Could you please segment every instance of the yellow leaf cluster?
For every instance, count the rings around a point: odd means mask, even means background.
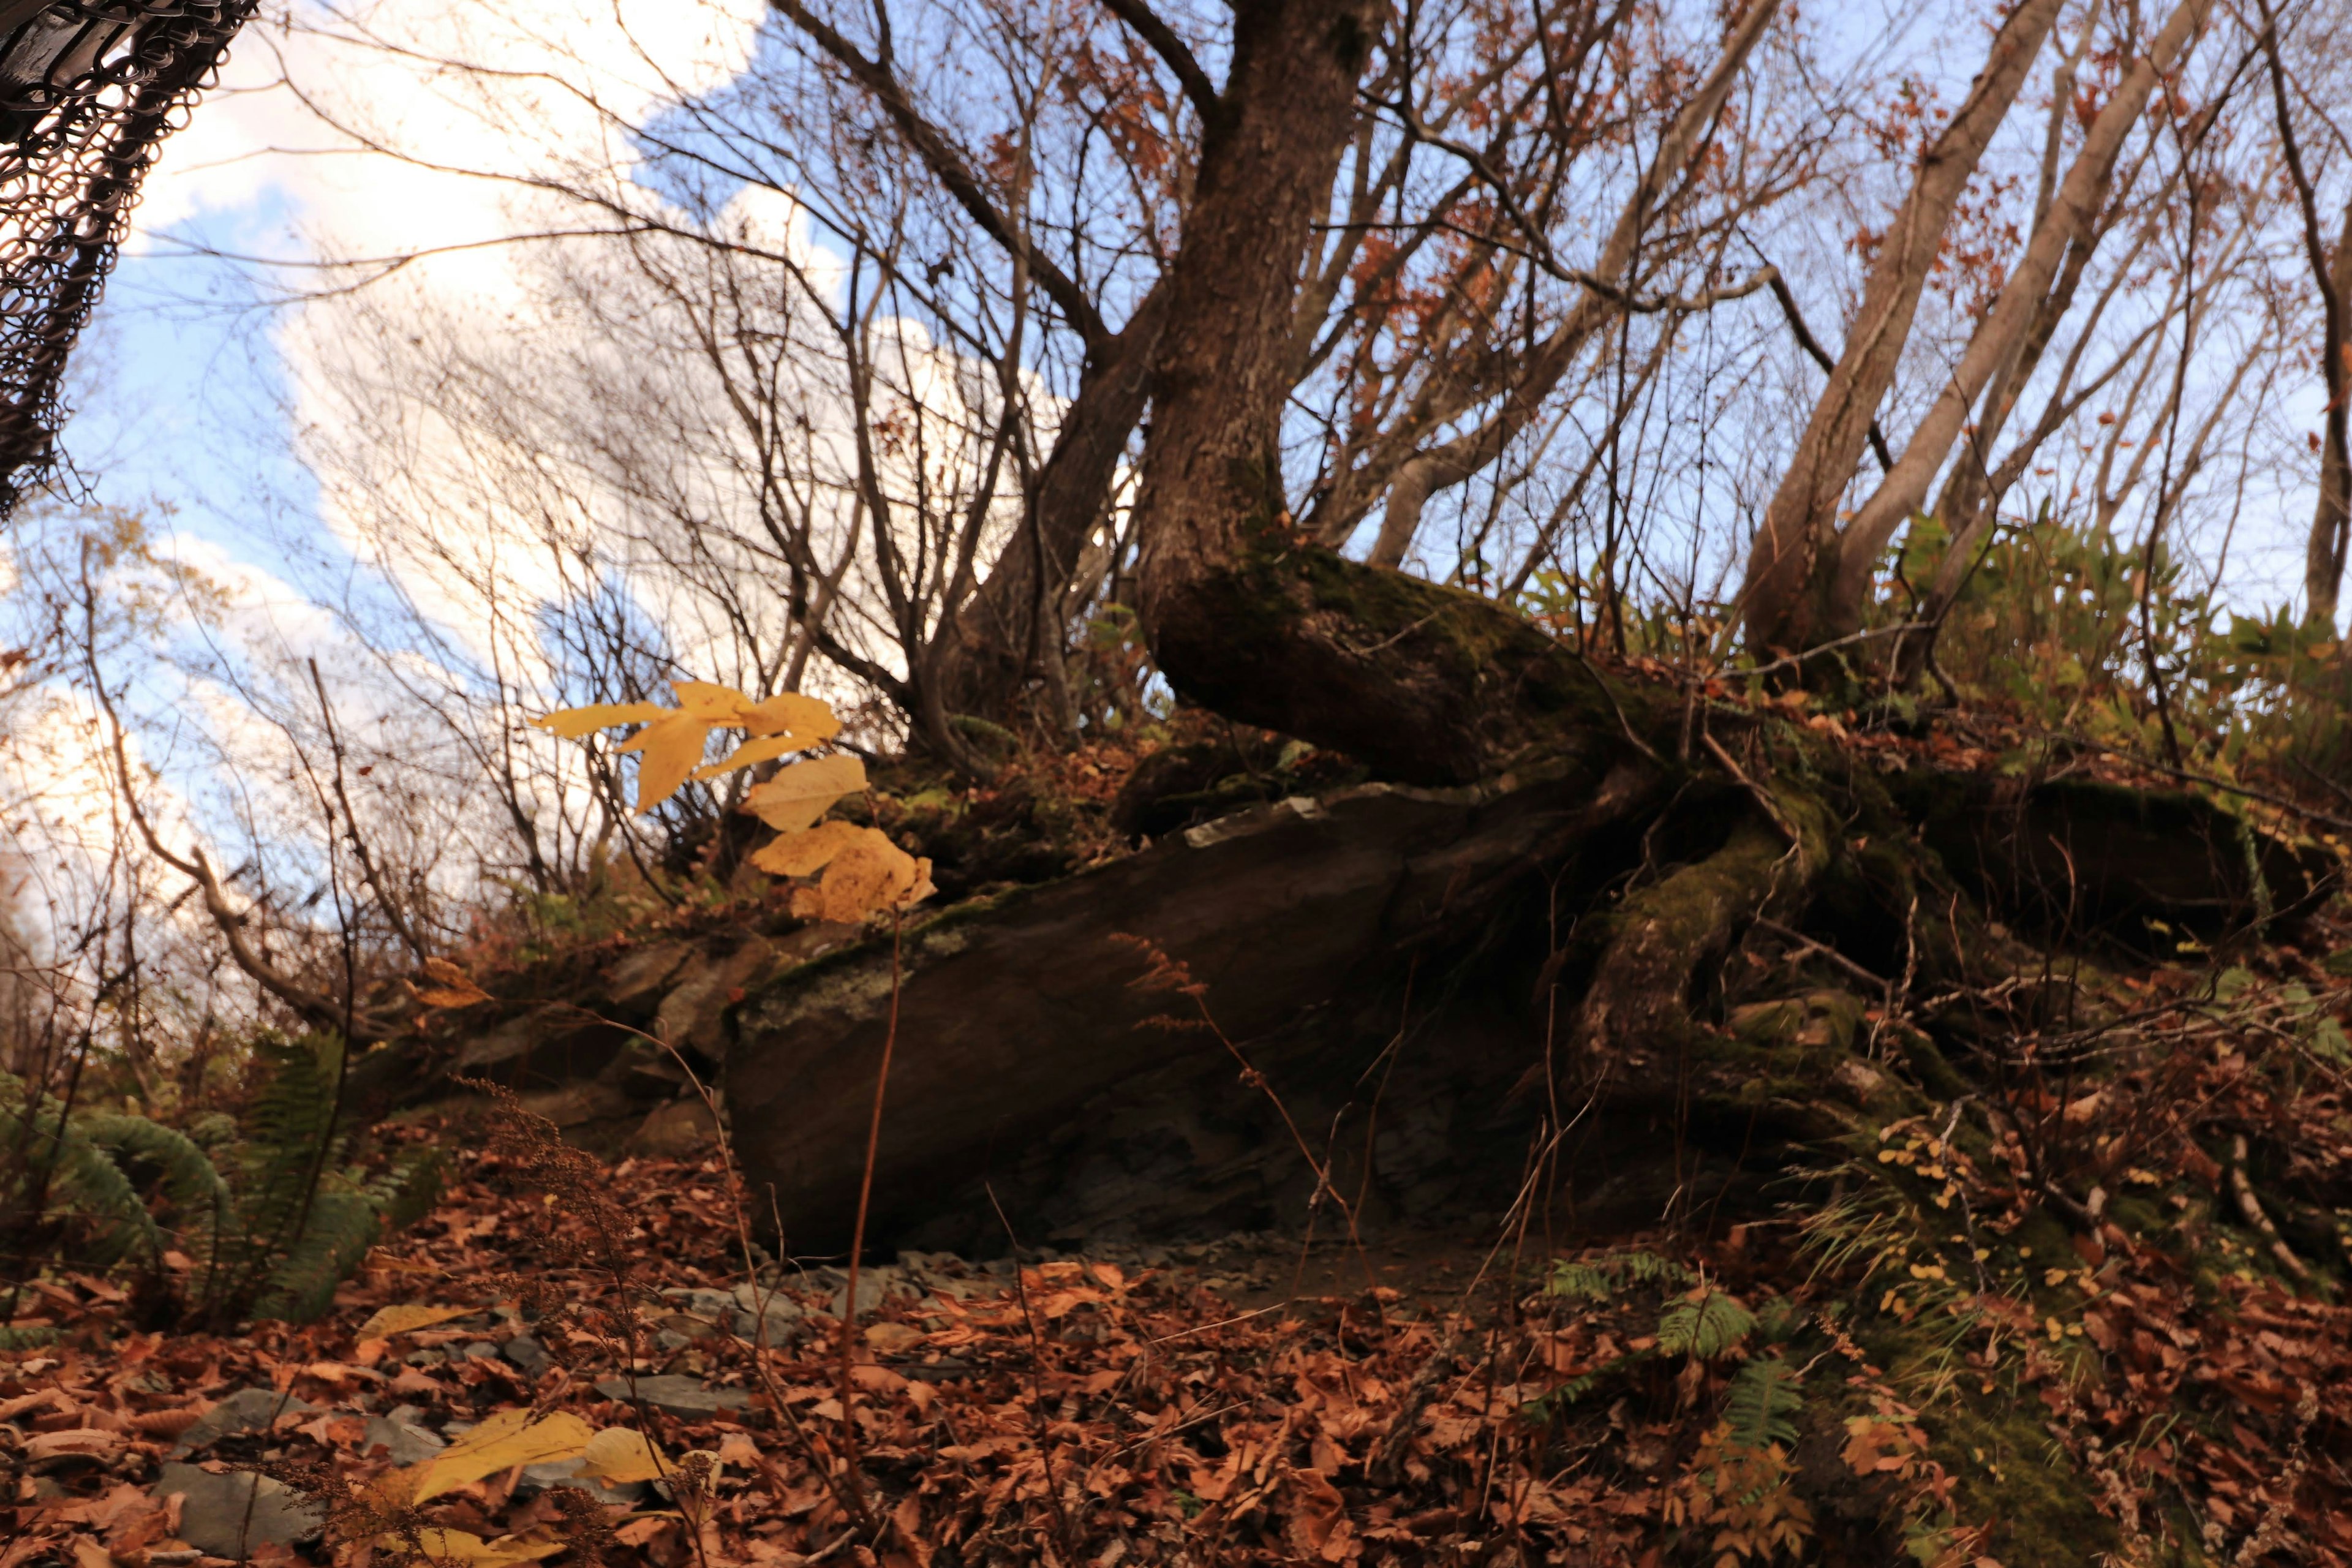
[[[830,755],[790,763],[748,791],[742,805],[781,835],[751,857],[753,865],[780,877],[815,879],[793,894],[793,910],[803,919],[858,924],[879,914],[908,908],[933,893],[929,860],[910,856],[877,829],[821,820],[838,800],[867,787],[863,762],[853,755]],[[755,702],[734,689],[707,682],[674,682],[679,705],[605,704],[560,711],[532,721],[558,735],[577,738],[611,725],[643,725],[619,750],[642,753],[637,811],[644,814],[690,779],[702,779],[807,749],[838,734],[840,722],[823,701],[791,693]],[[750,737],[721,762],[698,767],[711,729],[740,728]]]
[[[516,1467],[576,1461],[573,1475],[615,1484],[663,1479],[676,1468],[644,1434],[626,1427],[594,1429],[576,1415],[559,1411],[537,1416],[527,1407],[498,1412],[432,1458],[389,1473],[374,1483],[388,1502],[412,1506]],[[453,1531],[446,1552],[428,1548],[428,1553],[453,1562],[491,1565],[547,1555],[537,1544],[507,1539],[489,1542]]]
[[[751,856],[752,864],[780,876],[819,879],[815,886],[796,889],[792,901],[793,913],[803,919],[856,924],[880,913],[907,909],[932,893],[929,859],[910,856],[877,829],[829,821],[813,828],[786,833]]]
[[[558,711],[532,721],[533,724],[563,738],[581,738],[604,728],[632,724],[643,726],[617,750],[641,754],[637,811],[641,815],[673,795],[688,779],[707,779],[820,744],[839,733],[840,722],[824,701],[795,693],[782,693],[758,701],[730,688],[702,681],[672,682],[678,705],[667,707],[653,703],[598,704]],[[748,738],[719,763],[700,764],[709,732],[721,728],[743,730]]]

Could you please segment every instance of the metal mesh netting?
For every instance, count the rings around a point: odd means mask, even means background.
[[[177,126],[258,0],[0,0],[0,519],[48,471],[54,458],[63,369],[113,263],[143,175],[164,137]]]

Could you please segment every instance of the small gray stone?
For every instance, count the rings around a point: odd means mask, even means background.
[[[782,1297],[770,1297],[759,1315],[749,1310],[737,1310],[731,1315],[730,1326],[735,1337],[747,1342],[763,1342],[768,1348],[780,1348],[794,1342],[806,1331],[805,1312],[798,1304]]]
[[[477,1341],[467,1343],[463,1349],[463,1355],[468,1359],[489,1360],[499,1359],[500,1347],[487,1341]]]
[[[572,1458],[523,1467],[515,1488],[516,1496],[527,1498],[558,1486],[585,1491],[600,1503],[609,1506],[632,1506],[648,1497],[650,1489],[643,1482],[609,1483],[574,1474],[580,1461]]]
[[[500,1352],[507,1361],[535,1380],[545,1372],[551,1363],[546,1349],[530,1333],[521,1333],[508,1341],[501,1348]]]
[[[654,1408],[684,1421],[706,1420],[722,1413],[741,1408],[749,1403],[751,1395],[744,1390],[708,1387],[691,1377],[666,1374],[635,1379],[635,1396]],[[633,1396],[629,1379],[614,1377],[598,1381],[596,1390],[607,1399],[626,1402]]]
[[[181,1493],[184,1499],[178,1537],[208,1555],[236,1559],[250,1557],[252,1548],[266,1543],[290,1545],[320,1537],[326,1514],[322,1505],[306,1501],[280,1482],[246,1471],[215,1475],[189,1463],[165,1463],[152,1491],[160,1499]]]
[[[388,1415],[371,1415],[367,1420],[363,1450],[383,1446],[394,1465],[406,1466],[422,1462],[446,1447],[443,1438],[415,1422],[414,1406],[401,1406]]]
[[[246,1388],[219,1402],[183,1433],[171,1456],[177,1458],[197,1451],[224,1437],[268,1430],[280,1415],[306,1415],[320,1408],[289,1393],[262,1388]]]

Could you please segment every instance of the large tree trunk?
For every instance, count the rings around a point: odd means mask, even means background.
[[[1096,531],[1107,525],[1116,476],[1149,401],[1150,370],[1166,318],[1164,286],[1150,292],[1124,328],[1089,356],[1077,394],[1065,411],[1052,452],[1039,472],[1022,532],[1009,542],[985,579],[960,611],[940,650],[938,678],[946,710],[1012,724],[1024,715],[1027,689],[1057,664],[1067,630],[1061,616]]]
[[[1846,340],[1751,548],[1741,603],[1753,646],[1798,652],[1825,640],[1823,630],[1834,621],[1838,503],[1859,462],[1872,421],[1894,378],[1922,292],[1957,203],[2020,89],[2061,8],[2060,0],[2023,0],[2004,20],[1970,91],[1922,162],[1909,194],[1883,237]]]

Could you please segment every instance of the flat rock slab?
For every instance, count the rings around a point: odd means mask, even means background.
[[[183,1433],[172,1454],[176,1459],[195,1452],[224,1437],[266,1431],[279,1418],[288,1415],[302,1416],[313,1414],[320,1408],[292,1394],[264,1388],[248,1388],[238,1392],[219,1402]]]
[[[324,1530],[324,1507],[303,1500],[280,1482],[248,1472],[212,1473],[189,1463],[165,1463],[152,1491],[159,1499],[180,1493],[184,1499],[179,1537],[208,1556],[242,1560],[262,1544],[290,1545],[317,1539]]]
[[[742,1408],[750,1403],[751,1394],[745,1390],[709,1387],[690,1377],[667,1374],[635,1379],[634,1396],[651,1407],[687,1422],[705,1420],[723,1413]],[[632,1385],[628,1379],[614,1376],[596,1383],[597,1393],[611,1400],[628,1402],[632,1397]]]
[[[415,1421],[415,1408],[404,1406],[388,1415],[368,1415],[362,1449],[384,1447],[392,1462],[399,1467],[418,1464],[440,1452],[446,1445],[443,1438]]]

